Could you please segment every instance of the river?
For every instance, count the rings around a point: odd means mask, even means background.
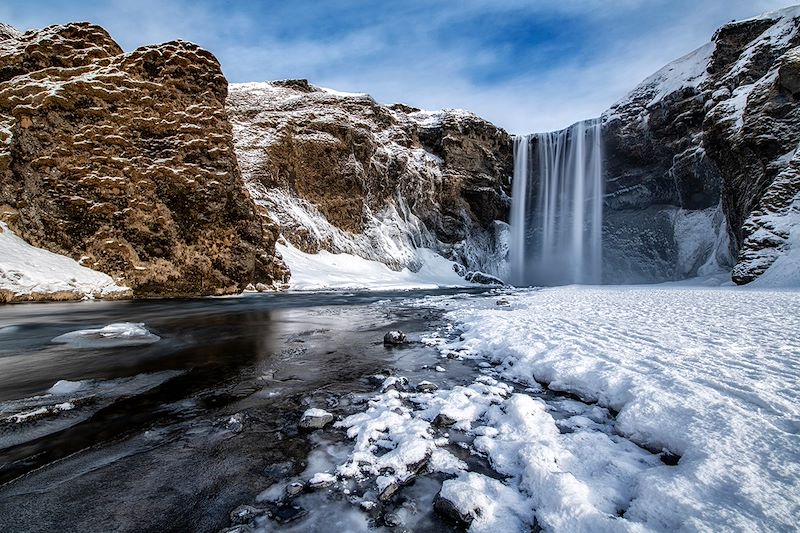
[[[463,292],[465,291],[356,292],[257,294],[236,297],[183,300],[102,301],[1,306],[0,312],[0,531],[217,531],[230,525],[229,513],[239,505],[252,502],[260,492],[304,471],[315,443],[312,434],[297,430],[298,418],[308,406],[337,406],[353,395],[374,390],[373,375],[388,368],[411,376],[425,362],[436,363],[437,350],[415,341],[402,350],[385,348],[382,341],[385,331],[400,328],[412,341],[435,325],[442,312],[431,308],[396,305],[424,295]],[[69,332],[124,322],[141,323],[161,340],[151,344],[128,346],[88,346],[52,343],[52,339]],[[460,374],[454,370],[441,379],[457,382]],[[72,407],[62,410],[52,408],[69,400]],[[429,517],[428,528],[445,527]],[[22,421],[13,420],[13,415],[34,414]]]

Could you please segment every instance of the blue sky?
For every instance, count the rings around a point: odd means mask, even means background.
[[[198,43],[217,55],[230,82],[307,77],[312,83],[341,90],[370,93],[381,103],[403,102],[429,109],[452,107],[469,109],[516,134],[562,128],[577,120],[598,115],[657,68],[707,42],[718,25],[793,4],[782,0],[591,0],[399,1],[226,1],[218,0],[56,1],[4,0],[0,7],[0,19],[22,30],[81,19],[104,25],[127,52],[142,45],[181,38]]]

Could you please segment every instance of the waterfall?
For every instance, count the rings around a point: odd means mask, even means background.
[[[512,189],[512,244],[511,248],[512,282],[518,286],[533,285],[556,285],[574,283],[601,283],[603,177],[602,165],[601,125],[599,119],[577,123],[564,130],[514,138],[514,171]]]

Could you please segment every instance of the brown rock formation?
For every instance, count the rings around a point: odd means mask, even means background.
[[[126,55],[103,29],[85,22],[20,33],[6,26],[0,28],[0,217],[31,244],[81,260],[84,265],[108,273],[139,296],[156,295],[179,296],[238,292],[250,283],[274,284],[286,279],[286,269],[273,253],[277,230],[262,209],[257,209],[244,188],[233,147],[231,130],[224,107],[228,85],[214,56],[191,43],[178,41],[140,48]]]
[[[311,254],[322,249],[381,261],[393,268],[417,268],[412,249],[421,246],[430,247],[473,270],[491,270],[506,249],[500,235],[509,212],[508,185],[512,172],[511,139],[504,131],[469,113],[458,111],[428,112],[402,105],[383,106],[364,94],[346,94],[315,87],[304,80],[287,80],[276,82],[233,85],[227,102],[243,176],[254,198],[276,217],[288,242]]]

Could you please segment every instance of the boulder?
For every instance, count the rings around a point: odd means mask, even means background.
[[[266,515],[266,510],[247,505],[242,505],[234,509],[230,514],[230,519],[232,524],[252,524],[258,516]]]
[[[437,391],[439,387],[435,384],[429,381],[421,381],[415,386],[415,391],[424,393]]]
[[[391,346],[401,345],[406,343],[406,335],[402,331],[394,330],[387,332],[384,336],[383,341],[384,345]]]
[[[383,381],[381,388],[381,392],[386,392],[390,390],[401,392],[406,391],[408,388],[409,383],[407,377],[402,377],[390,376]]]
[[[296,482],[292,482],[286,486],[285,491],[288,497],[292,498],[300,494],[304,491],[306,487],[304,483]]]
[[[304,412],[299,423],[299,426],[304,429],[319,429],[323,428],[334,421],[334,415],[324,410],[316,408],[311,408]]]

